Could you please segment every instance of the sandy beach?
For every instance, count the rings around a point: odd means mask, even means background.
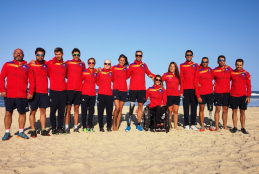
[[[80,128],[80,133],[74,133],[71,128],[71,134],[67,135],[52,135],[49,137],[44,137],[38,134],[38,138],[30,138],[29,140],[19,139],[13,134],[18,131],[17,111],[14,111],[11,133],[14,136],[8,141],[1,141],[0,146],[0,173],[72,173],[159,173],[259,173],[259,121],[257,117],[259,111],[259,107],[249,107],[246,113],[246,128],[250,134],[246,136],[240,132],[240,122],[238,122],[238,131],[235,135],[225,130],[218,132],[210,132],[207,128],[205,132],[193,131],[194,130],[185,131],[182,126],[183,120],[183,109],[181,105],[179,109],[179,130],[172,130],[167,134],[163,132],[156,133],[150,132],[138,132],[133,124],[130,132],[125,133],[126,121],[125,117],[128,118],[128,107],[124,107],[121,126],[119,131],[109,133],[107,132],[103,133],[99,132],[99,128],[97,122],[97,111],[94,116],[95,133],[83,133]],[[5,109],[0,107],[0,112],[1,128],[0,126],[1,138],[4,134],[4,126],[3,122]],[[25,129],[25,133],[30,132],[30,127],[27,112],[27,119]],[[228,114],[228,126],[232,127],[231,109]],[[50,128],[49,113],[49,108],[47,111],[47,128]],[[209,124],[208,111],[205,111],[205,123]],[[40,128],[39,115],[37,112],[37,121],[36,126]],[[197,116],[197,127],[200,127]],[[136,122],[135,116],[132,122]],[[223,124],[221,118],[219,123]]]

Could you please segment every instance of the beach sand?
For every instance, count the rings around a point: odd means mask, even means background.
[[[15,132],[19,130],[17,121],[18,117],[17,111],[14,111],[11,133],[14,136],[8,141],[0,141],[0,173],[86,173],[173,173],[259,173],[259,119],[257,118],[259,111],[259,107],[249,107],[246,113],[246,127],[250,134],[246,136],[240,132],[240,122],[238,122],[238,131],[235,135],[225,130],[218,132],[210,132],[207,128],[205,132],[194,131],[192,130],[187,131],[182,127],[183,119],[183,110],[182,105],[179,109],[179,130],[172,130],[168,133],[162,132],[157,133],[149,132],[140,132],[135,129],[134,122],[130,132],[125,133],[126,121],[125,116],[128,117],[128,107],[124,106],[120,131],[100,133],[97,122],[97,111],[94,116],[95,133],[83,133],[80,128],[80,133],[74,133],[71,128],[71,134],[67,135],[52,135],[49,137],[44,137],[38,134],[38,138],[31,138],[27,140],[16,138]],[[0,107],[0,112],[1,128],[0,126],[1,138],[4,134],[4,126],[3,122],[5,109]],[[228,125],[232,128],[232,124],[231,110],[229,110],[228,117]],[[29,121],[27,112],[26,133],[30,130]],[[209,124],[208,111],[205,111],[205,123]],[[39,113],[37,113],[37,121],[36,126],[40,128],[39,117]],[[47,116],[47,127],[50,128],[49,116]],[[197,127],[200,127],[197,116]],[[133,121],[136,123],[135,115]],[[223,124],[221,118],[219,123]],[[46,113],[49,115],[49,108]]]

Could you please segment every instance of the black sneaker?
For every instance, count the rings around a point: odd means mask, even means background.
[[[105,132],[103,128],[100,128],[100,132]]]
[[[246,130],[245,128],[241,128],[241,132],[244,134],[249,134]]]
[[[79,128],[74,128],[74,131],[73,132],[81,133],[79,131]]]
[[[70,128],[66,128],[65,131],[66,134],[70,134]]]
[[[59,128],[58,130],[57,128],[57,132],[60,134],[66,134],[66,132],[63,128]]]
[[[52,129],[52,134],[55,135],[59,135],[59,133],[57,129]]]
[[[107,127],[107,132],[111,132],[112,131],[110,127]]]
[[[231,131],[231,133],[236,133],[237,132],[237,128],[235,127],[229,131]]]
[[[36,130],[32,131],[31,132],[31,136],[32,138],[36,138],[37,136]]]
[[[41,130],[41,135],[44,136],[50,136],[49,132],[46,130]]]

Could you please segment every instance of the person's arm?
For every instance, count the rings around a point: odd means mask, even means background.
[[[126,78],[129,79],[131,77],[132,69],[130,65],[127,69],[127,71]]]
[[[35,78],[34,73],[30,65],[28,66],[29,68],[28,78],[29,80],[29,92],[27,96],[27,99],[32,99],[34,91],[35,91],[35,86],[36,86],[35,82]]]
[[[47,72],[49,79],[50,77],[50,71],[51,61],[50,59],[47,63],[48,70],[48,74]]]
[[[101,74],[97,73],[97,78],[96,83],[98,87],[99,85],[99,83],[100,75]]]
[[[198,85],[199,85],[199,80],[200,76],[198,71],[195,72],[194,81],[195,95],[196,95],[199,103],[203,102],[202,101],[201,97],[200,97]]]
[[[7,76],[7,66],[5,63],[1,71],[0,78],[0,87],[1,97],[6,97],[6,92],[5,83],[5,79]]]
[[[247,77],[246,75],[246,81],[247,93],[247,97],[245,102],[248,103],[250,103],[251,91],[251,77],[249,73],[250,72],[246,72]]]
[[[162,76],[162,81],[163,83],[166,79],[166,77],[165,72]]]
[[[149,75],[147,76],[151,78],[154,77],[154,79],[156,75],[152,73],[151,72],[148,68],[146,64],[145,63],[146,70],[146,74]]]
[[[148,99],[149,95],[149,87],[146,92],[146,101]],[[151,102],[151,101],[150,100],[150,102]]]
[[[180,94],[182,98],[183,96],[183,92],[184,80],[183,73],[183,69],[180,63],[180,77],[181,81],[180,90]]]
[[[163,87],[163,101],[161,107],[166,105],[167,103],[167,96],[166,91]]]

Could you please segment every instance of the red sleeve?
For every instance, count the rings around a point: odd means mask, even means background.
[[[162,76],[162,81],[164,82],[166,78],[165,72]]]
[[[83,62],[82,61],[83,65],[83,69],[86,69],[85,63]]]
[[[250,72],[246,72],[247,76],[246,78],[247,92],[247,96],[250,97],[251,95],[251,77],[249,73]]]
[[[180,94],[183,94],[183,89],[184,83],[183,72],[181,64],[180,66],[180,77],[181,81],[180,90]]]
[[[149,77],[150,74],[155,78],[156,75],[152,73],[151,73],[146,64],[145,63],[146,69],[146,73]]]
[[[7,76],[7,67],[6,62],[3,66],[2,71],[1,69],[0,80],[0,92],[5,92],[6,91],[5,84],[5,79]]]
[[[48,77],[50,77],[50,69],[51,61],[50,59],[47,63],[48,69]]]
[[[129,66],[129,68],[127,70],[127,79],[130,78],[132,69],[131,70],[131,66]]]
[[[194,80],[195,94],[197,97],[197,99],[200,98],[198,86],[199,80],[199,76],[200,76],[198,71],[196,71]]]
[[[99,85],[99,80],[100,76],[99,78],[99,73],[97,73],[97,78],[96,83],[98,87]]]
[[[149,95],[149,87],[146,92],[146,101],[148,99]]]
[[[163,105],[166,105],[167,103],[167,96],[166,91],[163,87]]]
[[[33,95],[33,94],[35,90],[35,77],[32,69],[30,65],[29,68],[29,72],[28,76],[29,82],[29,94]]]

